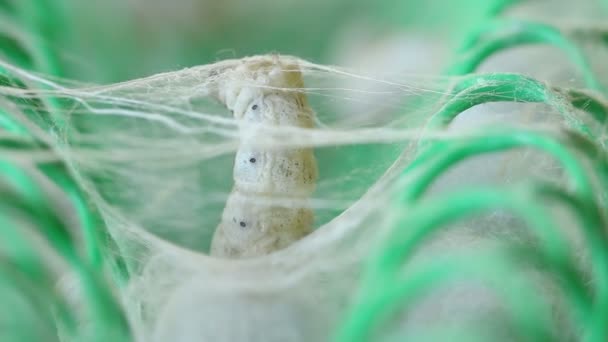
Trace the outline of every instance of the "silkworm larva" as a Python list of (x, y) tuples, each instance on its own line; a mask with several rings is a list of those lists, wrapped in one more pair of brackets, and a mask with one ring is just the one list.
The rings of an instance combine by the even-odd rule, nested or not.
[(212, 245), (212, 255), (228, 257), (245, 257), (261, 255), (283, 248), (306, 235), (310, 232), (313, 220), (312, 210), (305, 208), (281, 206), (263, 203), (265, 199), (256, 194), (252, 195), (245, 194), (237, 190), (232, 192), (228, 199), (222, 216), (222, 220), (215, 233)]
[[(276, 204), (284, 198), (294, 199), (296, 203), (304, 203), (314, 190), (317, 176), (316, 160), (311, 148), (283, 148), (261, 149), (251, 146), (250, 140), (242, 140), (236, 154), (233, 177), (235, 182), (224, 209), (220, 223), (216, 230), (211, 246), (211, 255), (235, 258), (262, 255), (285, 247), (309, 233), (312, 229), (313, 211), (305, 204), (293, 206)], [(302, 76), (297, 64), (283, 60), (279, 56), (245, 58), (238, 66), (224, 72), (218, 83), (216, 97), (230, 109), (237, 120), (279, 126), (313, 127), (314, 114), (301, 90), (303, 86)]]

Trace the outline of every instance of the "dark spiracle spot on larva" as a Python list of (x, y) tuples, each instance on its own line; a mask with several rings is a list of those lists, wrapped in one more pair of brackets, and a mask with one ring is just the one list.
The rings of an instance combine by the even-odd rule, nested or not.
[(240, 223), (239, 223), (241, 227), (244, 227), (242, 228), (246, 227), (246, 223), (244, 221), (240, 221)]
[(256, 159), (254, 158), (250, 158), (249, 161), (251, 163), (255, 163), (256, 161)]
[(258, 109), (258, 105), (256, 104), (252, 106), (252, 110), (257, 110)]

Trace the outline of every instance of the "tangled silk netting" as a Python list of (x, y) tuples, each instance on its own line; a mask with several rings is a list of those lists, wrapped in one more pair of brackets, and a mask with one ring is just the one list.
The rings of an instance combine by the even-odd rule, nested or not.
[[(498, 19), (473, 35), (463, 48), (463, 57), (442, 76), (408, 74), (370, 75), (287, 56), (264, 56), (280, 65), (296, 65), (303, 78), (303, 85), (286, 89), (277, 84), (247, 83), (247, 87), (304, 94), (314, 113), (314, 128), (247, 123), (235, 118), (214, 93), (243, 61), (230, 60), (111, 85), (90, 85), (36, 74), (0, 61), (1, 189), (0, 224), (3, 228), (0, 296), (14, 312), (0, 315), (6, 326), (31, 328), (0, 330), (2, 340), (119, 341), (350, 341), (403, 339), (436, 340), (458, 337), (481, 340), (570, 340), (603, 341), (608, 334), (608, 240), (606, 229), (606, 194), (608, 171), (605, 149), (606, 72), (593, 63), (607, 56), (606, 35), (602, 30), (568, 30), (541, 23)], [(314, 213), (313, 231), (289, 246), (264, 256), (234, 260), (209, 256), (210, 243), (232, 189), (234, 156), (245, 141), (251, 149), (312, 148), (318, 164), (318, 180), (307, 202)], [(498, 51), (529, 42), (552, 44), (551, 48), (521, 51), (524, 61), (562, 55), (538, 77), (499, 70), (506, 65), (520, 67), (526, 63), (489, 58)], [(283, 206), (298, 205), (279, 197), (273, 199)]]

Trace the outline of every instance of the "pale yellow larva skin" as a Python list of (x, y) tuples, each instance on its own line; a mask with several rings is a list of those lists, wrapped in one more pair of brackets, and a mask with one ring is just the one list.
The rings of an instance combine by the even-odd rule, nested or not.
[[(234, 167), (234, 185), (223, 212), (221, 222), (217, 228), (211, 244), (211, 255), (232, 258), (250, 257), (264, 255), (286, 247), (305, 236), (312, 230), (313, 212), (305, 203), (314, 191), (317, 178), (317, 166), (312, 148), (283, 148), (261, 149), (252, 147), (248, 140), (242, 140), (236, 155)], [(308, 105), (305, 94), (293, 89), (303, 87), (301, 72), (296, 64), (284, 62), (278, 56), (245, 58), (238, 66), (225, 71), (218, 85), (217, 97), (231, 110), (237, 120), (268, 125), (312, 128), (314, 124), (314, 113)]]

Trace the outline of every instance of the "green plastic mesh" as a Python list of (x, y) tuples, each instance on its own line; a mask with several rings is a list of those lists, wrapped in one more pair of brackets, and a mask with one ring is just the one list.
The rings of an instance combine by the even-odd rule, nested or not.
[[(316, 114), (315, 129), (264, 127), (256, 142), (261, 146), (314, 148), (320, 175), (310, 202), (315, 214), (314, 232), (287, 248), (261, 257), (233, 260), (208, 256), (210, 242), (233, 184), (232, 169), (241, 136), (240, 124), (211, 94), (238, 58), (213, 63), (222, 44), (244, 42), (239, 55), (262, 53), (263, 38), (241, 37), (258, 22), (244, 20), (241, 27), (223, 29), (208, 17), (214, 36), (193, 40), (206, 48), (187, 50), (188, 40), (164, 42), (172, 53), (153, 54), (153, 38), (140, 43), (127, 2), (89, 5), (74, 1), (0, 1), (0, 300), (8, 309), (0, 313), (0, 341), (441, 341), (446, 340), (605, 341), (608, 337), (608, 243), (606, 215), (608, 176), (605, 124), (608, 113), (608, 31), (603, 24), (608, 14), (604, 1), (463, 1), (460, 7), (442, 2), (380, 1), (370, 15), (408, 32), (451, 31), (444, 36), (404, 36), (386, 58), (357, 45), (367, 37), (355, 29), (355, 41), (340, 45), (325, 37), (321, 45), (303, 40), (299, 45), (286, 38), (298, 34), (297, 24), (287, 31), (290, 16), (299, 23), (323, 13), (311, 36), (348, 36), (331, 30), (339, 22), (344, 28), (357, 13), (343, 2), (290, 6), (260, 3), (234, 15), (237, 19), (267, 15), (277, 20), (260, 26), (259, 34), (278, 43), (265, 45), (299, 57), (275, 56), (298, 64), (304, 78), (304, 92)], [(95, 36), (95, 21), (87, 22), (83, 13), (112, 13), (112, 4), (120, 21), (103, 32), (121, 32), (122, 55), (108, 36), (88, 46), (73, 28)], [(138, 27), (144, 36), (163, 30), (152, 26), (163, 7), (147, 12), (152, 23)], [(141, 77), (170, 67), (171, 63), (198, 66)], [(428, 14), (442, 13), (446, 27), (433, 23)], [(351, 66), (331, 67), (328, 55)], [(365, 1), (353, 1), (354, 9), (369, 9)], [(371, 71), (361, 67), (370, 60), (378, 64)], [(322, 20), (341, 13), (336, 22)]]

